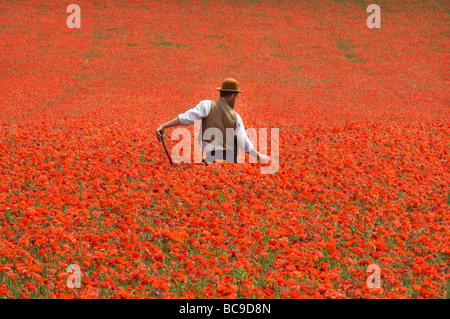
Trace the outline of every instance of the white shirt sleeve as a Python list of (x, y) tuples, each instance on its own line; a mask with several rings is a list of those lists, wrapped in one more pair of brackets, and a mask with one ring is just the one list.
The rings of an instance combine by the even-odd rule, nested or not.
[(184, 113), (178, 115), (178, 119), (179, 119), (181, 125), (186, 126), (191, 125), (205, 117), (210, 113), (211, 107), (211, 101), (209, 100), (202, 100), (197, 106), (189, 110)]
[(236, 129), (236, 134), (238, 141), (238, 146), (241, 146), (241, 150), (243, 145), (244, 147), (244, 152), (249, 153), (254, 147), (247, 135), (245, 129), (243, 122), (239, 114), (235, 113), (237, 114)]

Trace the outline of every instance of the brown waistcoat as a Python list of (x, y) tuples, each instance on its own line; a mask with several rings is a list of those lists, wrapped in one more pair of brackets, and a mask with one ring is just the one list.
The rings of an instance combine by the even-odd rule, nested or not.
[[(234, 135), (234, 131), (236, 127), (236, 123), (237, 117), (236, 113), (225, 101), (219, 100), (211, 100), (211, 108), (210, 112), (207, 117), (202, 119), (201, 131), (203, 139), (203, 141), (210, 143), (216, 140), (217, 144), (221, 146), (225, 149), (232, 150), (236, 147), (236, 136)], [(222, 133), (222, 139), (213, 135), (211, 139), (205, 139), (204, 134), (207, 129), (213, 127), (218, 128)], [(226, 141), (227, 137), (226, 132), (226, 128), (233, 128), (233, 141), (230, 141), (229, 143), (231, 147), (226, 148)]]

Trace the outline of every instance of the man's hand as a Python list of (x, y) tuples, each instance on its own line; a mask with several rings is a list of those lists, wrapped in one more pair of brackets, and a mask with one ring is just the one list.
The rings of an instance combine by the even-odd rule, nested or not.
[(164, 129), (167, 128), (175, 126), (181, 125), (180, 121), (179, 121), (178, 117), (175, 117), (174, 119), (162, 125), (156, 130), (156, 134), (158, 141), (161, 141), (163, 139)]
[(260, 163), (264, 163), (265, 164), (270, 162), (271, 161), (270, 157), (262, 154), (258, 153), (258, 159), (262, 162)]
[(161, 141), (163, 137), (164, 129), (164, 125), (161, 125), (156, 131), (156, 135), (159, 142), (161, 142)]

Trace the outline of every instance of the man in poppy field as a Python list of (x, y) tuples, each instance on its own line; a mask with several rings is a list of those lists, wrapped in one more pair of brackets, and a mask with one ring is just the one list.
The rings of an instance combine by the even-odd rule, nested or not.
[[(202, 100), (196, 107), (189, 110), (170, 121), (162, 125), (155, 131), (159, 142), (163, 137), (163, 133), (166, 128), (180, 125), (187, 126), (201, 120), (201, 136), (199, 136), (199, 142), (203, 149), (207, 154), (204, 162), (213, 162), (217, 159), (226, 159), (226, 162), (237, 163), (238, 146), (251, 155), (259, 160), (263, 163), (268, 163), (271, 158), (256, 151), (246, 133), (242, 119), (234, 109), (238, 95), (243, 92), (239, 88), (238, 81), (232, 78), (227, 78), (222, 83), (221, 87), (216, 89), (221, 92), (219, 100)], [(233, 142), (227, 133), (231, 128), (234, 131)], [(208, 130), (213, 130), (214, 134), (208, 134)]]

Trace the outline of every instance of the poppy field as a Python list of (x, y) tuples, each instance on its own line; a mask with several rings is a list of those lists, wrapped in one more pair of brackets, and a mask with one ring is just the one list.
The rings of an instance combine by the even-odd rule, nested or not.
[[(450, 166), (449, 51), (448, 8), (445, 1), (312, 1), (224, 0), (182, 1), (80, 0), (81, 28), (69, 28), (66, 23), (68, 1), (1, 1), (0, 7), (0, 298), (439, 298), (450, 299)], [(226, 77), (236, 78), (242, 90), (235, 107), (247, 128), (279, 128), (279, 170), (273, 174), (260, 174), (261, 163), (224, 164), (176, 163), (172, 168), (154, 130), (204, 100), (218, 98), (217, 88)], [(366, 7), (373, 2), (381, 7), (381, 28), (368, 28)], [(379, 286), (370, 288), (368, 266), (379, 268)], [(175, 144), (169, 127), (165, 137), (169, 151)]]

